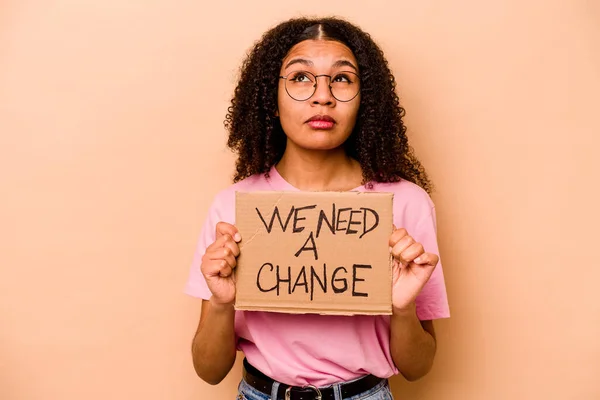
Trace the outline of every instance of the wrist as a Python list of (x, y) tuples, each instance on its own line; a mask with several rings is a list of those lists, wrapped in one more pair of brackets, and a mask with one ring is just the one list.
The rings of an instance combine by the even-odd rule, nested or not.
[(233, 303), (222, 303), (215, 300), (214, 296), (212, 296), (209, 300), (210, 305), (213, 310), (220, 312), (230, 311), (234, 309), (234, 307)]
[(402, 307), (397, 307), (393, 306), (392, 309), (392, 314), (393, 316), (402, 317), (411, 317), (416, 316), (416, 302), (412, 302), (407, 305)]

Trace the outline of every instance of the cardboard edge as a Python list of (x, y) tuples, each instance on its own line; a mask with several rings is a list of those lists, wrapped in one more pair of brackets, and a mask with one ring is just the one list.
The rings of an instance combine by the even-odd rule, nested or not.
[[(255, 311), (297, 314), (337, 315), (343, 316), (364, 315), (392, 315), (392, 311), (393, 305), (392, 301), (393, 291), (393, 257), (390, 253), (389, 258), (390, 287), (390, 301), (389, 306), (381, 310), (370, 310), (368, 311), (359, 309), (343, 310), (317, 310), (294, 308), (287, 306), (258, 306), (240, 305), (235, 299), (234, 306), (235, 311)], [(335, 194), (372, 195), (384, 197), (389, 197), (390, 203), (390, 209), (392, 216), (392, 222), (390, 228), (390, 236), (393, 232), (394, 220), (393, 200), (395, 196), (393, 192), (372, 192), (350, 191), (317, 191), (313, 192), (307, 191), (241, 191), (235, 190), (235, 221), (239, 221), (237, 202), (240, 197), (268, 194), (308, 195), (313, 196), (316, 194), (325, 196)], [(237, 269), (233, 269), (234, 276), (237, 276)]]
[(270, 312), (292, 314), (306, 314), (329, 315), (351, 316), (358, 315), (392, 315), (392, 308), (390, 303), (390, 307), (382, 310), (371, 310), (367, 311), (359, 309), (337, 310), (327, 310), (321, 309), (321, 310), (293, 308), (287, 307), (252, 306), (241, 306), (235, 305), (234, 308), (237, 311), (264, 312)]

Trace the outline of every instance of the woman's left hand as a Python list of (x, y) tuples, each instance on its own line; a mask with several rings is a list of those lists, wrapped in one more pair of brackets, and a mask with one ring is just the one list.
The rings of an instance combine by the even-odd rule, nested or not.
[(438, 255), (426, 253), (422, 245), (414, 240), (404, 228), (399, 229), (395, 229), (389, 239), (389, 243), (394, 260), (392, 284), (392, 302), (394, 311), (400, 311), (412, 308), (417, 296), (430, 278), (435, 268), (439, 261)]

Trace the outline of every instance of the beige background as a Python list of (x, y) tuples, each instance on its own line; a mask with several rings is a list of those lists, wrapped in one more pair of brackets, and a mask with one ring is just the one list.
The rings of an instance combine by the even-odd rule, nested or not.
[(245, 2), (217, 1), (207, 5), (197, 1), (67, 1), (3, 0), (0, 4), (0, 176), (2, 195), (0, 211), (0, 398), (7, 400), (233, 399), (240, 372), (240, 363), (222, 384), (213, 388), (195, 377), (188, 347), (198, 319), (199, 302), (182, 294), (197, 236), (213, 194), (229, 184), (234, 159), (225, 148), (222, 121), (243, 54), (260, 34), (278, 21), (297, 14), (340, 14), (361, 25), (381, 44), (398, 79), (412, 142), (436, 183), (440, 241), (453, 317), (438, 323), (439, 351), (433, 372), (418, 383), (391, 380), (398, 399), (600, 399), (600, 311), (598, 259), (600, 140), (598, 101), (600, 90), (600, 3), (596, 1), (409, 1)]

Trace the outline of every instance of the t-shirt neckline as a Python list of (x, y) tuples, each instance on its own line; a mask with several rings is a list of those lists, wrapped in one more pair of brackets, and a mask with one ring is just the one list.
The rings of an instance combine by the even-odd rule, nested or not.
[[(302, 191), (302, 190), (294, 186), (290, 183), (284, 179), (278, 171), (274, 164), (269, 171), (269, 182), (274, 189), (279, 190), (298, 191)], [(350, 192), (355, 191), (360, 191), (365, 186), (361, 185), (357, 187), (349, 190)]]

